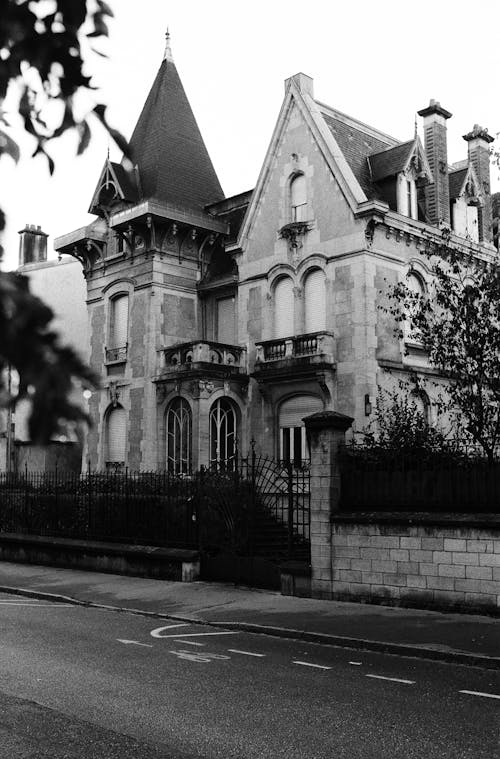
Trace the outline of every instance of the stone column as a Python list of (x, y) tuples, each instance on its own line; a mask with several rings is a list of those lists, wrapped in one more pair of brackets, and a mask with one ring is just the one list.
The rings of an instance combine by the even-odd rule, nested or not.
[(310, 490), (311, 496), (310, 527), (311, 557), (311, 584), (312, 598), (332, 598), (332, 551), (330, 515), (339, 509), (340, 493), (340, 480), (339, 447), (345, 440), (345, 433), (353, 423), (352, 417), (333, 411), (322, 411), (304, 418), (310, 448), (311, 464), (311, 475)]

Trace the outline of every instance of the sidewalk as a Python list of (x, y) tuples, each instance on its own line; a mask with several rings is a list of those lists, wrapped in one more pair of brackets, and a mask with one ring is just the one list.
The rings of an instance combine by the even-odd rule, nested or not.
[(235, 627), (248, 631), (373, 651), (381, 651), (457, 663), (500, 669), (500, 618), (317, 600), (282, 596), (278, 593), (204, 582), (183, 583), (48, 567), (0, 562), (0, 592), (17, 592), (54, 600), (72, 600), (85, 604), (109, 606), (163, 617)]

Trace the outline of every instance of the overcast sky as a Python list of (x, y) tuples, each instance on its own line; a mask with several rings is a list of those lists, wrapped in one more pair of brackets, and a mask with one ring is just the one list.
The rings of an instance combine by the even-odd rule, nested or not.
[[(226, 196), (254, 187), (282, 101), (284, 79), (300, 71), (313, 77), (316, 98), (401, 140), (412, 138), (416, 111), (426, 106), (433, 97), (454, 115), (448, 122), (448, 151), (450, 163), (466, 157), (467, 145), (461, 138), (477, 122), (494, 134), (500, 130), (500, 108), (497, 85), (500, 80), (500, 3), (496, 0), (420, 0), (412, 3), (389, 0), (341, 2), (334, 0), (254, 0), (244, 3), (237, 0), (139, 0), (108, 0), (116, 13), (106, 48), (110, 59), (94, 61), (95, 81), (100, 87), (99, 99), (109, 105), (109, 120), (129, 138), (164, 54), (164, 32), (169, 26), (174, 60)], [(92, 142), (84, 157), (75, 158), (75, 142), (66, 139), (49, 149), (58, 164), (54, 176), (50, 178), (43, 158), (29, 159), (30, 143), (23, 143), (25, 157), (16, 168), (5, 156), (0, 163), (0, 205), (8, 214), (8, 228), (3, 240), (6, 250), (4, 270), (17, 266), (18, 232), (26, 223), (39, 224), (49, 235), (49, 257), (53, 257), (53, 238), (86, 224), (92, 218), (86, 212), (106, 156), (108, 138), (97, 125)], [(497, 172), (493, 170), (494, 190), (499, 188)], [(112, 146), (111, 157), (116, 160), (121, 156)]]

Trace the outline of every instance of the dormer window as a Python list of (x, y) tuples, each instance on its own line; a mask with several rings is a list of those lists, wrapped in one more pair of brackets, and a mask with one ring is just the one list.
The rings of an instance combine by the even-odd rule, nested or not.
[(307, 193), (306, 180), (304, 174), (299, 174), (292, 178), (290, 185), (291, 220), (293, 222), (302, 222), (307, 220)]
[(456, 163), (454, 168), (449, 175), (451, 220), (453, 231), (458, 235), (474, 242), (479, 242), (479, 214), (483, 199), (478, 189), (479, 185), (472, 165), (463, 167)]
[(411, 168), (405, 172), (400, 173), (397, 178), (397, 212), (410, 218), (417, 218), (417, 207), (415, 172)]

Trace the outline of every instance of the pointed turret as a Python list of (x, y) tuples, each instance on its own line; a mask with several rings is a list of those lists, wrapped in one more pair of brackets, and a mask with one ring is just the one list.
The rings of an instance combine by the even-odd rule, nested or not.
[(142, 200), (155, 199), (177, 206), (200, 210), (207, 204), (223, 199), (224, 195), (174, 63), (170, 43), (170, 35), (167, 31), (165, 54), (154, 82), (130, 140), (130, 146), (133, 163), (137, 168), (139, 191)]

